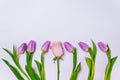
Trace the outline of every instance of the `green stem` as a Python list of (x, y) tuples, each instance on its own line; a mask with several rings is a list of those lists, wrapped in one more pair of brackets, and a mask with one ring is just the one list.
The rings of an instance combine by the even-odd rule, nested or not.
[(110, 77), (109, 72), (111, 64), (110, 60), (108, 60), (108, 63), (106, 67), (104, 80), (110, 80)]
[(76, 67), (77, 61), (77, 53), (76, 48), (74, 48), (73, 55), (73, 69), (72, 71), (73, 73)]
[(30, 53), (26, 51), (26, 64), (30, 66), (32, 66), (32, 63), (33, 53)]
[(41, 57), (41, 63), (44, 68), (44, 57), (42, 52)]
[(77, 62), (77, 53), (75, 48), (74, 47), (73, 56), (73, 67), (72, 72), (70, 78), (70, 80), (76, 80), (75, 77), (75, 72), (74, 74)]
[(94, 61), (92, 61), (91, 66), (90, 70), (89, 68), (88, 80), (94, 80), (94, 77), (95, 65)]
[(21, 72), (27, 79), (27, 80), (31, 80), (30, 79), (26, 73), (24, 71), (19, 64), (17, 65), (16, 63), (16, 65)]
[(21, 73), (28, 79), (26, 80), (30, 80), (27, 74), (20, 68)]
[(57, 80), (59, 80), (60, 74), (60, 67), (59, 58), (57, 58)]
[(94, 71), (95, 67), (94, 69), (95, 65), (94, 60), (92, 63), (92, 70), (91, 75), (92, 73), (91, 80), (95, 79), (94, 78), (94, 73), (95, 69)]
[(71, 77), (70, 75), (70, 80), (76, 80), (77, 76), (74, 71), (73, 73), (72, 71)]
[(41, 76), (41, 80), (45, 80), (45, 76), (44, 65), (44, 57), (42, 52), (41, 57), (41, 63), (42, 67)]
[(73, 74), (72, 72), (69, 80), (72, 80)]

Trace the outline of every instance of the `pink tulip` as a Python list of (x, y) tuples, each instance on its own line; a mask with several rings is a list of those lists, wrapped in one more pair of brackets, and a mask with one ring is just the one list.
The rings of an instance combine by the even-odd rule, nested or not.
[(61, 42), (53, 42), (51, 48), (52, 51), (55, 57), (61, 57), (64, 53), (63, 49), (62, 44)]

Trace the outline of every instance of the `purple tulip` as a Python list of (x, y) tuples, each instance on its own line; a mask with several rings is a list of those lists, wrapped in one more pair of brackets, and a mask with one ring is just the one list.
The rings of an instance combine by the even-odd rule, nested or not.
[(68, 52), (73, 53), (74, 49), (74, 48), (69, 42), (65, 42), (64, 45), (65, 48)]
[(88, 52), (89, 47), (86, 43), (82, 42), (79, 42), (78, 44), (81, 49), (86, 52)]
[(27, 47), (26, 43), (22, 43), (18, 48), (17, 51), (18, 49), (18, 54), (23, 54), (27, 48)]
[(32, 40), (28, 43), (28, 47), (27, 50), (29, 53), (33, 53), (35, 50), (36, 46), (36, 42)]
[(107, 45), (106, 45), (102, 42), (98, 42), (98, 45), (101, 51), (106, 52), (108, 49)]
[(51, 41), (50, 43), (50, 41), (46, 41), (42, 46), (41, 49), (43, 52), (47, 52), (50, 46)]

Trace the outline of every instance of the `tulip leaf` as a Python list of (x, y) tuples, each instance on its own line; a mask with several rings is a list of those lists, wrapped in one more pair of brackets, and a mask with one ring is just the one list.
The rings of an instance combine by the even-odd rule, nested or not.
[(32, 80), (40, 80), (40, 79), (38, 75), (30, 65), (26, 65), (25, 68), (28, 74), (31, 79)]
[(111, 61), (110, 63), (109, 72), (108, 70), (107, 80), (110, 80), (111, 73), (115, 62), (118, 56), (114, 57), (109, 61)]
[(18, 65), (18, 63), (17, 56), (16, 56), (13, 54), (14, 52), (16, 54), (13, 50), (13, 52), (12, 54), (12, 52), (7, 49), (3, 48), (6, 53), (8, 53), (16, 65)]
[(13, 56), (12, 52), (7, 49), (3, 48), (4, 51), (8, 53), (11, 57), (12, 59), (13, 57)]
[(97, 52), (97, 49), (95, 44), (93, 40), (92, 39), (93, 51), (93, 60), (95, 61), (96, 56)]
[(113, 66), (115, 62), (118, 57), (117, 55), (115, 58), (114, 56), (111, 60), (111, 68)]
[(90, 58), (86, 57), (85, 58), (85, 59), (89, 69), (90, 71), (92, 64), (92, 60)]
[(77, 62), (77, 53), (76, 48), (74, 48), (73, 57), (73, 72), (75, 70)]
[(42, 67), (41, 63), (36, 60), (35, 61), (35, 62), (37, 66), (39, 73), (40, 76), (41, 74)]
[(21, 75), (17, 69), (18, 68), (16, 68), (10, 64), (7, 60), (3, 59), (2, 59), (5, 63), (10, 69), (14, 74), (18, 80), (24, 80), (24, 79)]
[(94, 61), (91, 59), (87, 57), (85, 57), (87, 65), (88, 65), (89, 72), (88, 75), (88, 80), (93, 80), (94, 76)]
[(78, 75), (79, 71), (80, 73), (81, 67), (81, 63), (79, 63), (76, 68), (75, 71), (76, 75)]
[(88, 48), (88, 52), (89, 52), (91, 58), (94, 60), (94, 56), (92, 48)]
[(80, 72), (81, 68), (81, 64), (80, 62), (77, 66), (77, 67), (74, 72), (72, 72), (70, 79), (71, 80), (76, 80), (79, 72)]
[(14, 57), (18, 58), (17, 57), (17, 54), (14, 44), (13, 47), (13, 51)]
[(14, 60), (13, 60), (16, 65), (19, 66), (19, 60), (18, 62), (17, 52), (15, 46), (13, 44), (13, 55), (14, 59), (13, 57)]
[(107, 76), (109, 71), (110, 66), (110, 62), (108, 62), (108, 63), (105, 70), (105, 78), (104, 76), (105, 80), (107, 80)]
[(88, 49), (88, 51), (90, 55), (94, 62), (95, 62), (96, 55), (97, 53), (97, 49), (95, 44), (93, 40), (92, 39), (92, 43), (93, 49), (91, 48)]

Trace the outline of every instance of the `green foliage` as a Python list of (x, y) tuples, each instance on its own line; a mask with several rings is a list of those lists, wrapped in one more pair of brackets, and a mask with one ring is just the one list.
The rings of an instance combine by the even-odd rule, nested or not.
[(92, 39), (92, 44), (93, 48), (89, 48), (88, 51), (91, 57), (91, 60), (92, 58), (95, 63), (95, 61), (97, 52), (97, 48), (93, 40)]
[(76, 48), (74, 48), (73, 55), (73, 68), (70, 78), (70, 80), (77, 80), (77, 77), (81, 69), (81, 64), (80, 62), (77, 66), (77, 52)]
[(33, 53), (28, 53), (30, 52), (26, 51), (26, 61), (27, 65), (32, 66), (32, 63)]
[(5, 63), (10, 69), (11, 70), (18, 80), (24, 80), (24, 79), (21, 75), (17, 69), (18, 68), (16, 68), (10, 64), (7, 60), (3, 59), (2, 59)]
[(39, 75), (41, 75), (42, 66), (41, 63), (36, 60), (35, 61), (35, 62), (37, 66), (38, 72), (39, 70)]
[(92, 61), (89, 57), (85, 57), (86, 62), (89, 69), (90, 70), (92, 66)]
[(106, 53), (108, 59), (108, 63), (110, 61), (111, 57), (111, 51), (109, 47), (109, 45), (107, 45), (108, 49)]
[(32, 80), (40, 80), (40, 78), (34, 70), (30, 65), (26, 65), (25, 68), (28, 74), (31, 79)]
[(77, 62), (77, 53), (76, 48), (74, 48), (73, 55), (73, 72), (75, 70)]
[(118, 56), (111, 58), (106, 67), (104, 80), (110, 80), (111, 73), (113, 68), (114, 64), (115, 63)]
[(97, 49), (96, 45), (92, 39), (92, 49), (91, 46), (88, 50), (88, 51), (90, 55), (90, 59), (89, 57), (85, 57), (86, 62), (89, 70), (88, 76), (88, 80), (93, 80), (94, 78), (94, 74), (95, 66), (95, 62), (97, 53)]

